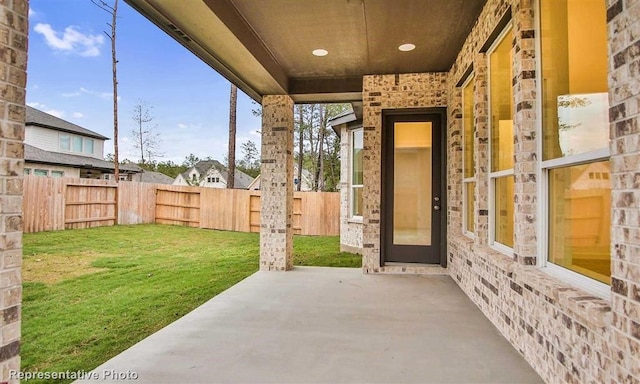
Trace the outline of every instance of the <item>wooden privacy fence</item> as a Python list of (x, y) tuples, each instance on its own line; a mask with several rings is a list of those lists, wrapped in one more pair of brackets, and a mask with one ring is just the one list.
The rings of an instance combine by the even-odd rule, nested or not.
[[(118, 224), (137, 224), (152, 223), (181, 225), (202, 228), (246, 232), (260, 232), (260, 191), (234, 190), (163, 185), (121, 181), (117, 184), (108, 181), (87, 179), (51, 178), (29, 175), (24, 178), (24, 233), (77, 228), (83, 228), (114, 225), (117, 219)], [(312, 192), (294, 192), (294, 199), (292, 225), (295, 234), (310, 235), (339, 235), (340, 193)]]

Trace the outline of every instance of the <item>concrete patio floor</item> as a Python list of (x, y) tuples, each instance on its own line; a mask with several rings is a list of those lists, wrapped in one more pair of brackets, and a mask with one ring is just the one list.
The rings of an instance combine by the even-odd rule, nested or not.
[[(94, 371), (106, 382), (113, 383), (113, 373), (124, 376), (128, 370), (136, 373), (137, 380), (120, 380), (129, 383), (447, 383), (543, 383), (541, 379), (501, 335), (448, 276), (363, 275), (360, 269), (298, 267), (289, 272), (258, 272), (214, 298), (187, 315), (100, 366)], [(87, 380), (76, 383), (95, 383), (101, 381)]]

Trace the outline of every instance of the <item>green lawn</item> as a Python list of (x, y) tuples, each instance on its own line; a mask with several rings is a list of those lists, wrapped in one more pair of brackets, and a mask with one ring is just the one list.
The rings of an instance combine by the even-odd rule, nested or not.
[[(65, 371), (90, 370), (147, 336), (179, 318), (214, 296), (258, 270), (259, 234), (214, 231), (174, 226), (138, 225), (24, 234), (22, 338), (22, 371)], [(350, 267), (360, 267), (360, 256), (339, 252), (338, 237), (298, 237), (294, 239), (294, 259), (296, 265)]]

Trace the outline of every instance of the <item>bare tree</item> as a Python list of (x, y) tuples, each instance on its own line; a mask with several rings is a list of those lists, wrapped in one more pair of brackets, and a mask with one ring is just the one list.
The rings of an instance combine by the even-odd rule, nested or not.
[(237, 95), (237, 88), (235, 84), (231, 84), (230, 95), (229, 125), (228, 157), (227, 184), (227, 188), (232, 189), (234, 188), (235, 172), (235, 163), (236, 141), (236, 117)]
[(119, 163), (118, 140), (118, 97), (117, 64), (118, 62), (116, 54), (116, 28), (118, 5), (118, 0), (114, 0), (112, 5), (106, 1), (102, 0), (91, 0), (92, 3), (109, 14), (111, 15), (112, 22), (107, 24), (110, 28), (110, 34), (106, 31), (104, 32), (111, 41), (112, 65), (113, 97), (114, 147), (114, 175), (117, 183), (119, 180)]
[[(153, 122), (154, 118), (151, 114), (150, 107), (145, 101), (139, 100), (133, 108), (132, 118), (137, 126), (132, 131), (133, 143), (133, 147), (140, 151), (141, 164), (145, 164), (153, 161), (152, 157), (159, 157), (161, 154), (158, 149), (159, 145), (159, 133), (155, 132), (156, 125), (149, 125)], [(147, 158), (145, 160), (145, 154)]]

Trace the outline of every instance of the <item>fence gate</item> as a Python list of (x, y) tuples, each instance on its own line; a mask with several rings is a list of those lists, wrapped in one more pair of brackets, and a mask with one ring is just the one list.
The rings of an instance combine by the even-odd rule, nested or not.
[(161, 224), (184, 225), (182, 226), (200, 227), (200, 191), (190, 191), (185, 188), (175, 188), (170, 189), (158, 188), (156, 198), (156, 223)]
[(65, 229), (71, 229), (86, 228), (102, 226), (115, 225), (116, 221), (117, 189), (117, 185), (99, 185), (67, 183), (65, 187), (65, 214), (64, 218)]

